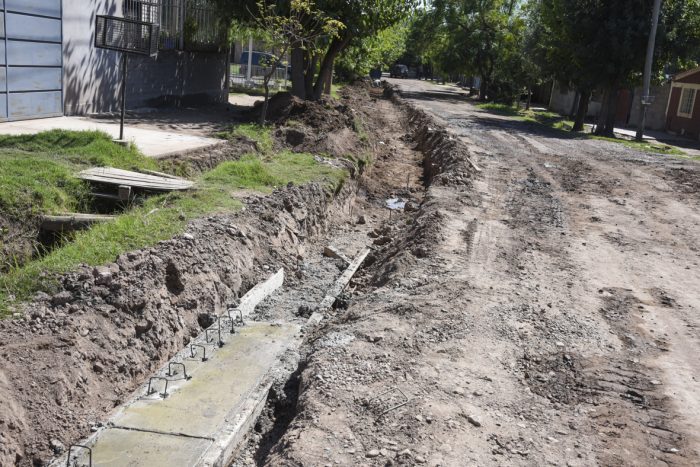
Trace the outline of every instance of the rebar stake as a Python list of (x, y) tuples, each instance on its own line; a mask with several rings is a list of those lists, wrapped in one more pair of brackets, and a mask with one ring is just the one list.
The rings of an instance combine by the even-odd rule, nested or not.
[(73, 447), (74, 448), (78, 448), (85, 449), (88, 451), (89, 459), (89, 467), (92, 467), (92, 450), (91, 448), (84, 445), (74, 444), (73, 444), (69, 446), (68, 450), (68, 454), (67, 458), (66, 467), (70, 467), (71, 455)]
[(174, 365), (178, 365), (182, 366), (184, 379), (185, 378), (187, 380), (191, 379), (191, 376), (188, 376), (186, 370), (185, 364), (181, 362), (169, 362), (168, 367), (168, 376), (171, 377), (177, 374), (177, 373), (172, 371), (172, 366)]
[(204, 345), (196, 344), (191, 344), (190, 346), (191, 354), (191, 358), (195, 358), (197, 354), (194, 348), (197, 347), (201, 348), (203, 352), (202, 361), (202, 362), (206, 362), (208, 359), (206, 355), (206, 348)]
[(160, 395), (164, 398), (167, 398), (168, 395), (167, 390), (169, 381), (167, 378), (163, 377), (154, 376), (149, 379), (149, 382), (147, 395), (151, 395), (155, 393), (157, 391), (154, 389), (152, 389), (152, 384), (153, 380), (163, 380), (165, 381), (165, 385), (164, 392)]

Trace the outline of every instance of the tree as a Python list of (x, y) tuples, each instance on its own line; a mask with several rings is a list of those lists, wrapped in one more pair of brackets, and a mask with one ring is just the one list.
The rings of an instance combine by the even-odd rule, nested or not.
[(260, 126), (265, 124), (269, 100), (269, 82), (279, 66), (281, 59), (292, 46), (311, 50), (321, 37), (336, 38), (345, 27), (341, 22), (326, 17), (316, 8), (313, 0), (291, 0), (288, 9), (282, 9), (276, 4), (268, 4), (263, 0), (259, 0), (257, 7), (258, 15), (255, 20), (258, 30), (264, 31), (268, 44), (274, 49), (279, 51), (279, 56), (274, 56), (265, 63), (260, 64), (270, 68), (264, 76), (263, 85), (265, 95), (260, 117)]
[(343, 23), (345, 27), (337, 37), (331, 39), (323, 49), (319, 47), (315, 50), (324, 50), (324, 53), (309, 53), (295, 46), (292, 51), (292, 68), (293, 94), (301, 98), (317, 100), (324, 92), (329, 94), (335, 60), (355, 41), (370, 37), (396, 24), (408, 15), (415, 4), (416, 0), (320, 0), (318, 6), (325, 15)]
[(409, 27), (408, 21), (404, 20), (371, 36), (355, 39), (348, 48), (343, 51), (336, 62), (336, 74), (348, 80), (367, 75), (372, 68), (379, 66), (385, 69), (394, 63), (403, 55), (406, 49), (406, 44)]

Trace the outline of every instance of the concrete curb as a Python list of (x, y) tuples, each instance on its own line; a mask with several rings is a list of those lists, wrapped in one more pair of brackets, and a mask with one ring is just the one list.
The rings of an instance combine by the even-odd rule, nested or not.
[(315, 325), (321, 322), (325, 316), (325, 312), (330, 309), (335, 301), (361, 266), (371, 250), (366, 248), (350, 263), (348, 267), (329, 290), (319, 305), (317, 309), (308, 320), (305, 327)]

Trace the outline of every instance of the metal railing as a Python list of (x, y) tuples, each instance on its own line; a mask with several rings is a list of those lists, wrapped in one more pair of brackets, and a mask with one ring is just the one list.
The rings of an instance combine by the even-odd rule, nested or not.
[[(264, 83), (264, 78), (273, 69), (270, 67), (265, 67), (256, 65), (252, 65), (248, 74), (248, 64), (231, 64), (230, 84), (239, 86), (252, 87), (262, 87)], [(280, 89), (287, 87), (290, 79), (288, 67), (281, 66), (275, 69), (269, 83), (270, 87), (276, 87)]]
[(175, 50), (208, 51), (218, 50), (225, 41), (225, 31), (218, 17), (213, 0), (124, 0), (123, 13), (125, 18), (156, 24), (160, 25), (159, 46), (160, 50)]

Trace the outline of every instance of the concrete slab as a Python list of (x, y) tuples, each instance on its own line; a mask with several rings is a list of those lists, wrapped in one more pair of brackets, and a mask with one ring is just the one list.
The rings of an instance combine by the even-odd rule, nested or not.
[[(147, 156), (156, 158), (172, 154), (215, 146), (224, 143), (219, 139), (182, 133), (182, 132), (130, 127), (126, 125), (125, 130), (125, 139), (133, 143)], [(13, 135), (34, 134), (55, 129), (60, 129), (78, 131), (103, 131), (115, 139), (119, 137), (119, 124), (117, 123), (81, 117), (57, 117), (52, 118), (0, 123), (0, 134)]]
[(185, 363), (192, 379), (178, 384), (169, 389), (170, 395), (165, 399), (142, 398), (123, 411), (122, 416), (112, 422), (117, 426), (149, 431), (213, 438), (229, 416), (245, 398), (246, 394), (256, 387), (276, 361), (278, 354), (287, 348), (299, 331), (298, 327), (290, 325), (277, 326), (266, 323), (250, 322), (236, 334), (206, 362), (189, 359)]
[(99, 448), (93, 451), (93, 465), (114, 467), (137, 466), (167, 467), (176, 465), (189, 466), (195, 465), (202, 453), (212, 444), (211, 440), (159, 434), (113, 428), (105, 431), (100, 439)]
[[(85, 443), (92, 448), (94, 466), (109, 466), (113, 465), (187, 467), (197, 465), (218, 465), (222, 462), (204, 462), (204, 459), (222, 459), (222, 453), (232, 451), (232, 442), (242, 440), (250, 424), (264, 404), (270, 384), (267, 378), (270, 371), (278, 362), (280, 354), (301, 341), (300, 325), (250, 322), (233, 334), (224, 335), (225, 346), (207, 353), (208, 359), (205, 363), (198, 356), (192, 357), (183, 352), (178, 360), (185, 364), (190, 379), (185, 379), (180, 365), (168, 378), (174, 381), (168, 385), (168, 396), (162, 399), (163, 383), (158, 380), (157, 393), (149, 395), (143, 390), (140, 397), (124, 407), (110, 420), (109, 426)], [(87, 453), (78, 451), (80, 462), (87, 462)]]
[(282, 286), (284, 282), (284, 270), (282, 267), (280, 270), (265, 281), (261, 283), (257, 284), (242, 297), (239, 305), (237, 308), (242, 316), (245, 318), (252, 314), (256, 306), (266, 298)]

